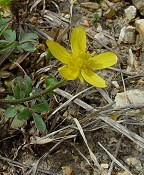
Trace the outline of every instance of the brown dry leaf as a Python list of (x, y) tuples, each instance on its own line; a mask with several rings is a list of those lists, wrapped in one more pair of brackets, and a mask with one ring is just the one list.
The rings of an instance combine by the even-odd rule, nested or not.
[(116, 175), (128, 175), (130, 174), (126, 171), (122, 172), (120, 174), (120, 172)]
[(68, 166), (63, 166), (65, 167), (62, 167), (63, 171), (63, 174), (66, 175), (72, 175), (73, 171), (72, 167)]
[(80, 4), (81, 6), (82, 7), (87, 9), (96, 10), (99, 8), (99, 4), (94, 2), (85, 2)]
[(32, 139), (30, 143), (31, 144), (37, 144), (41, 145), (52, 142), (55, 140), (53, 139), (52, 139), (48, 137), (49, 138), (41, 138), (34, 140)]
[(118, 112), (113, 112), (110, 117), (112, 119), (116, 121), (119, 119), (120, 115)]
[(33, 17), (29, 19), (29, 22), (34, 25), (36, 24), (38, 19), (36, 18), (38, 17)]
[[(9, 67), (9, 70), (12, 70), (15, 69), (17, 67), (17, 64), (21, 64), (29, 56), (30, 53), (28, 52), (28, 53), (24, 53), (24, 54), (23, 53), (18, 56), (18, 59), (15, 61), (15, 63), (14, 63)], [(16, 64), (16, 63), (18, 63)]]
[(0, 73), (0, 77), (5, 79), (6, 78), (7, 78), (12, 74), (6, 70), (1, 70)]

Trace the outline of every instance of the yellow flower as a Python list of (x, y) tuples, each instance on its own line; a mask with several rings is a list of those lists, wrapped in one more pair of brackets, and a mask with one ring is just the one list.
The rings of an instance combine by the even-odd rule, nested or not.
[(97, 75), (94, 71), (95, 70), (103, 69), (113, 65), (117, 62), (117, 55), (111, 52), (106, 52), (93, 56), (95, 54), (90, 54), (86, 49), (86, 34), (83, 28), (81, 27), (76, 27), (72, 32), (70, 40), (72, 52), (69, 51), (59, 44), (53, 41), (49, 40), (47, 40), (47, 44), (49, 49), (53, 56), (63, 63), (65, 65), (58, 69), (59, 73), (67, 80), (75, 80), (76, 78), (80, 78), (80, 79), (83, 84), (84, 80), (91, 84), (92, 85), (103, 88), (106, 87), (106, 83), (104, 79)]

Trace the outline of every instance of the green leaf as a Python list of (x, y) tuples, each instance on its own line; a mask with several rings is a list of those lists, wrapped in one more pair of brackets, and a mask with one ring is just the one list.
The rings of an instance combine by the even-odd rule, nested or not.
[(25, 75), (25, 78), (24, 76), (26, 83), (26, 88), (25, 97), (28, 97), (29, 95), (32, 91), (32, 82), (31, 78), (27, 75)]
[(31, 113), (29, 110), (30, 109), (24, 109), (22, 112), (17, 115), (17, 118), (20, 120), (26, 120), (30, 117)]
[(53, 77), (52, 76), (48, 77), (45, 81), (46, 87), (49, 88), (57, 84), (59, 82)]
[(17, 113), (17, 109), (14, 107), (10, 107), (6, 109), (5, 113), (4, 113), (7, 118), (11, 118), (15, 117)]
[(6, 100), (14, 100), (16, 99), (12, 96), (8, 96), (7, 95)]
[(17, 107), (17, 111), (20, 112), (24, 110), (25, 108), (26, 107), (22, 105), (18, 105)]
[(23, 126), (26, 121), (27, 120), (20, 120), (16, 118), (18, 117), (15, 117), (12, 122), (11, 127), (11, 128), (18, 129)]
[[(19, 94), (16, 95), (19, 95), (19, 99), (22, 98), (26, 97), (25, 96), (25, 89), (26, 87), (25, 82), (22, 76), (20, 76), (16, 78), (13, 82), (13, 86), (16, 88), (18, 85), (19, 89)], [(18, 88), (17, 87), (17, 89), (18, 89)], [(14, 90), (15, 90), (15, 89), (14, 88)]]
[(0, 26), (3, 26), (11, 21), (11, 18), (0, 18)]
[(21, 34), (20, 43), (22, 43), (30, 41), (36, 41), (34, 40), (38, 39), (38, 35), (34, 33), (26, 33), (22, 35)]
[(15, 42), (13, 42), (3, 46), (2, 50), (0, 50), (0, 53), (7, 51), (8, 49), (12, 49), (17, 47), (19, 44), (16, 40)]
[(41, 116), (35, 113), (33, 115), (35, 123), (35, 124), (37, 128), (41, 133), (45, 132), (46, 128), (46, 124), (45, 123), (41, 117)]
[[(53, 77), (52, 76), (48, 77), (45, 81), (46, 87), (49, 88), (57, 84), (59, 82)], [(50, 98), (53, 94), (53, 91), (52, 91), (47, 94)]]
[(26, 43), (20, 44), (18, 47), (18, 49), (23, 49), (24, 51), (33, 52), (34, 52), (34, 44), (30, 43), (32, 42), (28, 42)]
[(4, 38), (8, 41), (12, 41), (12, 42), (16, 40), (16, 31), (15, 30), (7, 29), (3, 32), (3, 34)]
[(45, 112), (50, 110), (49, 105), (45, 103), (40, 104), (36, 105), (35, 105), (30, 108), (30, 111), (41, 113), (41, 112)]
[(50, 58), (52, 55), (49, 49), (48, 50), (46, 57), (46, 61), (47, 63), (50, 59)]
[(17, 83), (13, 91), (14, 93), (15, 100), (16, 99), (20, 99), (20, 88), (18, 84)]

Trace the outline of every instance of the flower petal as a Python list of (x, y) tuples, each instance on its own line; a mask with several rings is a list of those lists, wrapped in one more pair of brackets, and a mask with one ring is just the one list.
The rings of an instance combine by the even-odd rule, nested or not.
[(82, 70), (81, 73), (84, 79), (90, 84), (94, 86), (102, 88), (106, 87), (106, 83), (104, 79), (103, 79), (91, 70), (87, 69), (88, 70)]
[(88, 68), (93, 69), (101, 69), (109, 67), (113, 65), (117, 62), (117, 55), (112, 52), (106, 52), (102, 53), (93, 57), (89, 59)]
[(79, 71), (77, 70), (72, 70), (70, 69), (65, 65), (63, 66), (62, 67), (58, 69), (59, 73), (67, 80), (74, 80), (78, 77)]
[(71, 44), (72, 52), (74, 55), (77, 55), (81, 53), (81, 52), (84, 53), (86, 52), (86, 34), (83, 28), (81, 27), (76, 27), (72, 32), (70, 40)]
[(46, 43), (49, 49), (53, 56), (63, 63), (68, 64), (69, 61), (72, 55), (71, 54), (71, 53), (62, 46), (54, 41), (50, 40), (47, 40)]

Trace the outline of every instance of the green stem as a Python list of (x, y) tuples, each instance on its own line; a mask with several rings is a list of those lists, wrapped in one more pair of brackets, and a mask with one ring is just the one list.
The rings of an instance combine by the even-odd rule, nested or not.
[(49, 88), (47, 88), (39, 93), (40, 94), (33, 95), (33, 96), (20, 99), (14, 100), (0, 100), (0, 104), (9, 104), (14, 105), (23, 103), (34, 99), (39, 98), (48, 93), (61, 86), (67, 82), (67, 80), (63, 80), (61, 81), (57, 84)]

